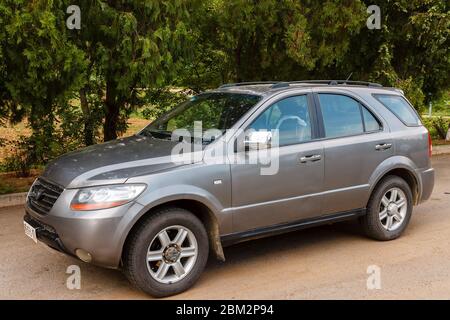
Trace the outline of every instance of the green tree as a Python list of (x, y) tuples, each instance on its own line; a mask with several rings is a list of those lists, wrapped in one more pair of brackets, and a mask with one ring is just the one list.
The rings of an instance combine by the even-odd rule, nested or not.
[[(186, 64), (185, 73), (179, 73), (183, 84), (207, 87), (207, 82), (213, 86), (217, 83), (231, 81), (268, 80), (333, 79), (344, 79), (352, 73), (352, 79), (376, 81), (388, 86), (401, 87), (416, 107), (420, 109), (426, 99), (436, 99), (449, 88), (450, 62), (450, 23), (448, 3), (440, 0), (379, 0), (329, 0), (323, 1), (301, 0), (264, 0), (256, 2), (243, 0), (216, 0), (202, 3), (201, 7), (195, 14), (196, 27), (193, 40), (196, 44), (195, 60)], [(377, 4), (381, 7), (382, 30), (369, 30), (366, 26), (368, 5)]]
[(83, 72), (86, 63), (83, 52), (67, 40), (67, 30), (65, 26), (65, 9), (61, 0), (40, 0), (36, 1), (16, 0), (5, 0), (0, 3), (0, 29), (2, 30), (0, 38), (0, 52), (2, 52), (2, 90), (7, 92), (7, 101), (11, 101), (8, 107), (16, 107), (16, 111), (23, 110), (22, 115), (26, 115), (33, 134), (30, 143), (33, 147), (27, 156), (31, 158), (32, 162), (45, 162), (52, 154), (52, 148), (56, 142), (54, 137), (55, 131), (56, 109), (58, 105), (65, 105), (68, 96), (84, 83)]
[[(351, 39), (361, 28), (365, 27), (365, 7), (361, 1), (349, 0), (306, 1), (286, 0), (281, 1), (271, 0), (264, 0), (256, 2), (243, 0), (217, 1), (204, 2), (196, 17), (199, 33), (199, 50), (207, 48), (209, 52), (214, 52), (218, 57), (222, 51), (224, 56), (220, 73), (226, 81), (271, 80), (290, 80), (320, 77), (325, 66), (335, 66), (342, 61), (348, 52)], [(206, 66), (208, 61), (203, 60)]]
[(439, 97), (449, 88), (450, 72), (450, 19), (448, 2), (437, 0), (399, 0), (395, 1), (387, 0), (364, 0), (366, 6), (377, 4), (381, 10), (381, 30), (370, 30), (364, 28), (352, 38), (349, 53), (345, 58), (339, 69), (354, 72), (354, 77), (379, 82), (385, 85), (403, 88), (406, 95), (418, 109), (422, 108), (425, 102)]
[[(105, 118), (103, 128), (105, 141), (115, 139), (118, 133), (126, 129), (126, 121), (133, 109), (139, 104), (141, 88), (163, 85), (174, 74), (175, 66), (189, 44), (186, 40), (188, 31), (184, 22), (189, 16), (188, 3), (183, 1), (169, 1), (163, 2), (154, 0), (142, 1), (138, 0), (130, 1), (90, 1), (86, 0), (81, 2), (82, 21), (81, 30), (77, 31), (77, 38), (71, 38), (86, 55), (89, 60), (88, 76), (101, 82), (103, 90), (101, 100), (103, 101)], [(86, 108), (87, 102), (83, 97), (83, 92), (93, 92), (89, 86), (85, 86), (82, 90), (80, 96), (85, 114), (91, 112)]]

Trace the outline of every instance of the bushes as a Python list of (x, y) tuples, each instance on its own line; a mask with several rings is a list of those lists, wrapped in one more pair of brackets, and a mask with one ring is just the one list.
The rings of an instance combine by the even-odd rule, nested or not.
[(427, 128), (431, 135), (433, 139), (445, 139), (450, 125), (450, 119), (442, 117), (436, 117), (434, 118), (426, 118), (422, 119), (422, 121)]
[(445, 139), (450, 125), (450, 121), (449, 120), (445, 120), (443, 117), (439, 117), (434, 119), (433, 119), (432, 123), (434, 128), (436, 131), (439, 138), (444, 139)]
[(18, 140), (14, 141), (8, 141), (7, 144), (11, 152), (9, 156), (4, 159), (1, 165), (2, 171), (9, 172), (11, 171), (16, 173), (17, 176), (21, 177), (25, 177), (29, 176), (32, 167), (34, 162), (33, 158), (34, 150), (34, 144), (30, 142), (30, 138), (23, 136), (21, 136)]

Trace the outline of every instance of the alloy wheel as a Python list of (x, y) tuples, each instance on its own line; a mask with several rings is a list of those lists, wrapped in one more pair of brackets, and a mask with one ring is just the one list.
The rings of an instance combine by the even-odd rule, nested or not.
[(197, 259), (198, 249), (197, 240), (192, 231), (185, 227), (178, 225), (174, 225), (161, 230), (153, 239), (150, 244), (147, 251), (147, 257), (146, 261), (148, 270), (153, 279), (161, 283), (169, 284), (178, 282), (186, 276), (192, 270)]
[(383, 196), (381, 200), (379, 211), (379, 219), (383, 227), (384, 228), (389, 231), (393, 231), (399, 228), (402, 224), (406, 216), (407, 210), (407, 199), (405, 194), (399, 187), (395, 187), (388, 190)]

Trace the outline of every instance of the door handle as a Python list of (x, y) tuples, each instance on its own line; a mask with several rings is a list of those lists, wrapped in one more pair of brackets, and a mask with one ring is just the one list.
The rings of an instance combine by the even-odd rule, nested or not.
[(316, 155), (304, 156), (300, 158), (300, 161), (301, 163), (312, 162), (320, 160), (322, 156), (319, 154)]
[(390, 143), (383, 143), (381, 144), (377, 144), (375, 147), (376, 150), (381, 151), (379, 150), (384, 150), (388, 149), (392, 147), (392, 144)]

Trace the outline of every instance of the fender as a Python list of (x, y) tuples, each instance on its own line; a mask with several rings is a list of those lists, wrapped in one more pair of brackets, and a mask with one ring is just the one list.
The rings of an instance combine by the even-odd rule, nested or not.
[(421, 192), (422, 188), (422, 182), (420, 177), (417, 173), (417, 166), (408, 157), (396, 155), (388, 158), (379, 164), (372, 174), (369, 179), (369, 189), (368, 198), (372, 194), (373, 190), (380, 180), (390, 171), (396, 169), (404, 169), (411, 173), (415, 180), (417, 184), (418, 188), (418, 198), (420, 199)]

